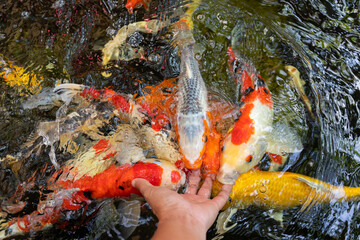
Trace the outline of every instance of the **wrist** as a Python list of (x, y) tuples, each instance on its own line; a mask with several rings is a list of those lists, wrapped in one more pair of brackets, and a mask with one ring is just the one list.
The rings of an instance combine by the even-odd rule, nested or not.
[(152, 239), (154, 240), (167, 239), (161, 236), (172, 236), (171, 239), (195, 239), (197, 240), (206, 239), (206, 234), (207, 230), (203, 223), (196, 219), (191, 216), (191, 214), (183, 214), (175, 216), (167, 216), (160, 219), (158, 223), (158, 228), (155, 234)]

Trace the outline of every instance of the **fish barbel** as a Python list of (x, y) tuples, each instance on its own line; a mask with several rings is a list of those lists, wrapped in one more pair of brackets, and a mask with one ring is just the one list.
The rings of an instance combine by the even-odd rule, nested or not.
[[(302, 206), (301, 211), (305, 210), (309, 207), (317, 203), (328, 203), (331, 201), (337, 202), (344, 201), (352, 201), (360, 199), (360, 188), (335, 186), (310, 177), (295, 173), (285, 172), (273, 172), (253, 170), (242, 174), (237, 179), (230, 195), (231, 201), (224, 206), (224, 209), (229, 207), (242, 208), (246, 208), (253, 205), (267, 209), (271, 209), (282, 210), (292, 208), (298, 206)], [(222, 184), (215, 180), (212, 193), (215, 197), (221, 189)]]
[(198, 63), (194, 57), (193, 46), (189, 45), (183, 48), (181, 55), (181, 63), (179, 80), (178, 85), (177, 121), (178, 125), (179, 143), (181, 151), (184, 156), (184, 162), (186, 167), (190, 169), (198, 169), (201, 165), (201, 157), (205, 149), (205, 139), (206, 141), (205, 131), (206, 125), (208, 121), (206, 112), (208, 108), (207, 99), (207, 91), (199, 69)]

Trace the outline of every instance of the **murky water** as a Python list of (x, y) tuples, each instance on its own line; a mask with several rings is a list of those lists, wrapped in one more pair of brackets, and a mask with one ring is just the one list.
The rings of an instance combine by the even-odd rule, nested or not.
[[(359, 1), (334, 0), (280, 1), (271, 0), (255, 1), (213, 1), (203, 0), (194, 13), (195, 56), (199, 62), (203, 77), (210, 93), (228, 101), (236, 102), (235, 84), (227, 69), (227, 52), (233, 28), (239, 29), (241, 34), (236, 45), (249, 57), (268, 84), (274, 100), (275, 122), (285, 122), (297, 131), (303, 140), (304, 150), (299, 154), (293, 154), (284, 168), (289, 171), (305, 174), (335, 185), (359, 187), (360, 151), (360, 44)], [(61, 82), (73, 82), (101, 88), (110, 86), (118, 92), (141, 94), (143, 88), (179, 74), (179, 61), (176, 49), (170, 44), (171, 34), (165, 29), (154, 35), (141, 33), (130, 38), (132, 47), (139, 50), (143, 49), (147, 61), (140, 60), (118, 61), (110, 66), (111, 77), (103, 77), (101, 50), (106, 43), (122, 26), (145, 19), (175, 15), (173, 11), (183, 4), (172, 1), (152, 2), (148, 12), (141, 7), (131, 16), (126, 10), (122, 1), (103, 0), (99, 1), (9, 1), (5, 2), (0, 14), (0, 58), (14, 61), (16, 65), (24, 68), (27, 73), (36, 74), (40, 82), (39, 87), (33, 89), (23, 85), (13, 86), (2, 77), (0, 81), (0, 157), (21, 152), (20, 146), (25, 142), (40, 120), (54, 120), (56, 108), (25, 110), (20, 106), (30, 95)], [(330, 205), (316, 206), (305, 213), (296, 208), (284, 212), (284, 227), (259, 208), (252, 208), (238, 211), (231, 220), (238, 225), (225, 235), (225, 239), (358, 239), (360, 232), (359, 203), (335, 203)], [(13, 195), (17, 183), (27, 180), (37, 168), (45, 168), (34, 159), (24, 164), (16, 174), (7, 166), (1, 166), (0, 198)], [(310, 101), (311, 112), (291, 83), (292, 79), (285, 69), (285, 65), (292, 65), (300, 71), (301, 78), (305, 81), (304, 90)], [(146, 240), (153, 233), (155, 221), (147, 208), (143, 206), (144, 214), (140, 226), (132, 235)], [(80, 229), (77, 233), (57, 232), (64, 238), (78, 238), (87, 234), (88, 229)], [(214, 226), (208, 233), (209, 240), (215, 235)], [(38, 198), (35, 191), (27, 193), (29, 197)], [(49, 166), (44, 174), (49, 176), (53, 170)], [(28, 81), (31, 86), (33, 74)], [(48, 239), (49, 235), (44, 234), (44, 238)], [(114, 231), (111, 236), (116, 239)]]

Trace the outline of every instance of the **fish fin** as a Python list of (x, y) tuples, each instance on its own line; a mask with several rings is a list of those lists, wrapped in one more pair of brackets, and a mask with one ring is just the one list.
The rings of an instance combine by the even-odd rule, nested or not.
[(285, 66), (285, 70), (288, 72), (292, 79), (292, 80), (290, 83), (291, 86), (295, 88), (298, 93), (303, 101), (304, 104), (313, 119), (315, 118), (313, 113), (310, 101), (307, 96), (305, 92), (303, 87), (306, 83), (300, 77), (300, 73), (297, 68), (294, 67), (290, 65), (286, 65), (288, 66)]
[(309, 197), (304, 203), (301, 208), (300, 211), (301, 212), (307, 213), (307, 212), (318, 202), (312, 198)]
[(277, 123), (273, 124), (271, 133), (269, 134), (268, 139), (268, 146), (266, 151), (275, 154), (284, 156), (286, 153), (290, 153), (299, 152), (303, 149), (303, 145), (300, 136), (296, 133), (294, 129), (290, 128), (287, 124), (281, 123)]
[(296, 177), (297, 180), (302, 182), (313, 188), (318, 192), (321, 191), (325, 192), (332, 193), (331, 189), (329, 189), (325, 186), (316, 182), (314, 182), (303, 177), (299, 176)]
[(139, 224), (141, 211), (141, 202), (138, 198), (134, 200), (128, 201), (123, 200), (119, 205), (117, 209), (121, 216), (121, 225), (120, 223), (122, 235), (127, 240), (129, 237), (135, 230)]
[[(325, 186), (321, 184), (311, 181), (303, 177), (297, 176), (296, 178), (297, 180), (306, 184), (312, 188), (316, 191), (316, 193), (322, 192), (326, 192), (332, 194), (332, 191)], [(313, 206), (317, 203), (316, 199), (312, 198), (314, 197), (309, 197), (303, 205), (300, 211), (302, 212), (306, 212)]]
[(269, 216), (275, 220), (279, 222), (282, 228), (284, 227), (283, 224), (283, 210), (269, 210), (268, 213)]
[(66, 84), (61, 84), (55, 87), (53, 91), (53, 92), (57, 94), (61, 97), (62, 101), (66, 103), (67, 106), (71, 101), (73, 97), (77, 94), (82, 92), (86, 87), (85, 85), (68, 83)]
[(116, 200), (110, 199), (105, 201), (104, 201), (102, 206), (100, 210), (97, 214), (94, 225), (91, 231), (93, 235), (99, 236), (106, 232), (118, 235), (116, 238), (123, 239), (128, 239), (138, 225), (139, 224), (141, 209), (141, 199), (128, 200), (122, 199)]
[(228, 226), (229, 223), (231, 223), (231, 217), (236, 213), (238, 209), (236, 208), (229, 207), (224, 211), (220, 213), (217, 219), (216, 228), (216, 234), (219, 235), (226, 233), (228, 231), (233, 228), (238, 224), (236, 223), (231, 224), (233, 225)]

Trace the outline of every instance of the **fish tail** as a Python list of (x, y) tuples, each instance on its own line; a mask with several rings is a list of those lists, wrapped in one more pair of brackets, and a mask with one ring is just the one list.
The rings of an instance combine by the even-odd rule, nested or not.
[[(341, 187), (341, 190), (342, 188), (345, 194), (345, 200), (350, 201), (356, 201), (360, 200), (360, 187)], [(339, 186), (338, 188), (340, 188)]]
[(256, 69), (252, 63), (241, 56), (240, 54), (233, 50), (232, 46), (231, 45), (228, 50), (229, 63), (228, 61), (230, 71), (236, 83), (237, 84), (241, 86), (240, 92), (241, 94), (245, 94), (249, 91), (253, 91), (257, 82), (258, 78), (257, 76), (258, 76)]

